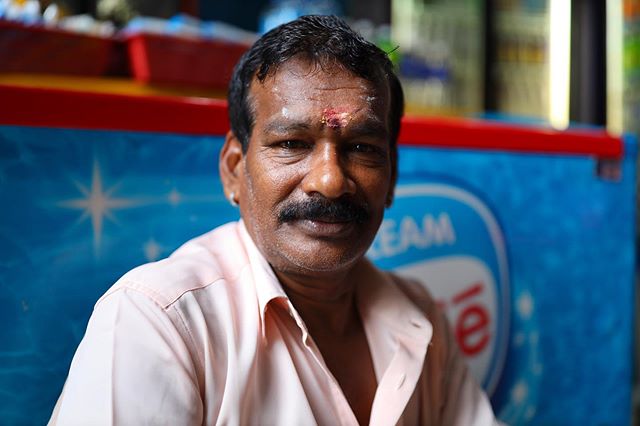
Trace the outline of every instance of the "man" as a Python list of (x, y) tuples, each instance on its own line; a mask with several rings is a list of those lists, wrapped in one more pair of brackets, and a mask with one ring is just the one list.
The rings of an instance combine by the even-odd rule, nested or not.
[(396, 144), (403, 107), (401, 87), (384, 52), (359, 37), (336, 17), (305, 17), (267, 33), (245, 54), (235, 69), (229, 95), (231, 127), (220, 155), (219, 170), (228, 199), (239, 206), (242, 221), (218, 228), (184, 245), (167, 259), (136, 268), (118, 281), (97, 304), (51, 420), (59, 424), (133, 424), (380, 425), (484, 425), (496, 422), (487, 399), (473, 381), (457, 352), (445, 319), (423, 288), (375, 268), (363, 257), (379, 228), (385, 207), (391, 204), (396, 175)]

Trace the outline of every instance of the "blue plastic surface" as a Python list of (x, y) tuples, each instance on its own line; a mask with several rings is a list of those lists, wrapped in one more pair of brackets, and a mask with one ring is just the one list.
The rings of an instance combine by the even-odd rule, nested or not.
[[(45, 424), (61, 389), (72, 357), (96, 300), (117, 278), (133, 266), (166, 256), (184, 241), (238, 216), (223, 197), (217, 171), (217, 156), (223, 138), (127, 132), (66, 130), (0, 126), (0, 322), (0, 420), (6, 424)], [(506, 360), (492, 399), (498, 416), (511, 424), (628, 425), (630, 420), (632, 357), (636, 141), (628, 137), (621, 181), (606, 181), (596, 176), (596, 161), (590, 158), (401, 147), (399, 192), (415, 184), (436, 184), (464, 190), (484, 203), (500, 226), (508, 256), (508, 327)], [(458, 249), (472, 255), (478, 248), (462, 233), (478, 226), (471, 223), (457, 229), (456, 244), (428, 252), (435, 258), (453, 257)], [(399, 196), (385, 218), (394, 221), (420, 208), (420, 202)], [(446, 199), (426, 198), (424, 208), (452, 206), (451, 218), (472, 217)], [(383, 267), (399, 267), (415, 259), (380, 255), (376, 261)], [(498, 269), (489, 256), (485, 262), (495, 274)]]

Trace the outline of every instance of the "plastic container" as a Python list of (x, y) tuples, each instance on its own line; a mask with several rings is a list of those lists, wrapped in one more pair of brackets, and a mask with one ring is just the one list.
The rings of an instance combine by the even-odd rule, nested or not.
[(28, 26), (15, 22), (0, 20), (0, 73), (24, 73), (61, 74), (85, 76), (99, 76), (108, 74), (112, 68), (118, 53), (118, 39), (75, 33), (58, 29), (53, 29), (40, 26)]
[(195, 86), (222, 90), (226, 89), (236, 62), (247, 49), (246, 45), (229, 43), (220, 41), (200, 39), (192, 39), (166, 35), (138, 33), (126, 36), (132, 76), (138, 81), (146, 83)]

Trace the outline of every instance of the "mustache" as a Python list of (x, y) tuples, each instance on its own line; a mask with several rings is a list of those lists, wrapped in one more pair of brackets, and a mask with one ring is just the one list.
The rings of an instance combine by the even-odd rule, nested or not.
[(280, 223), (290, 222), (296, 220), (317, 220), (339, 222), (348, 222), (365, 223), (370, 217), (370, 210), (368, 204), (364, 203), (359, 203), (352, 199), (347, 197), (339, 198), (335, 200), (330, 200), (326, 198), (315, 196), (302, 201), (293, 201), (286, 204), (281, 208), (278, 214), (278, 219)]

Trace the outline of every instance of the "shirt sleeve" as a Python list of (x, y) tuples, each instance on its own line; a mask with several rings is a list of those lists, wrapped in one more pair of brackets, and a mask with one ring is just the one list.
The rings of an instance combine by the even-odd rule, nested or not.
[(73, 359), (68, 377), (48, 425), (193, 425), (202, 423), (203, 407), (193, 360), (187, 346), (165, 310), (145, 295), (135, 290), (120, 288), (99, 301), (90, 319), (86, 332)]

